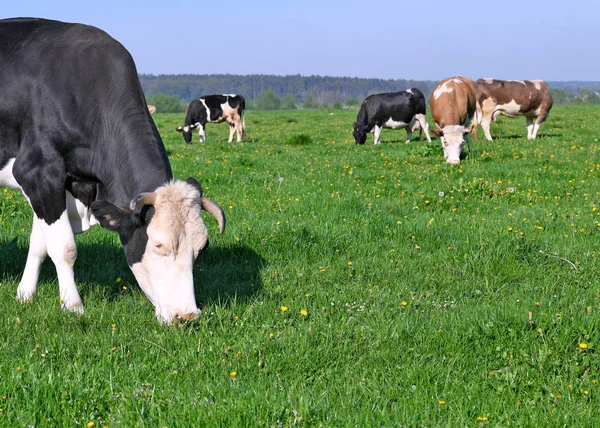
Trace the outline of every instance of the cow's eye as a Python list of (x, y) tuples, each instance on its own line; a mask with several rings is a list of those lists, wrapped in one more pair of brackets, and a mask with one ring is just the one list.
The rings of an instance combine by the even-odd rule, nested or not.
[(168, 252), (163, 243), (162, 243), (154, 241), (152, 243), (151, 251), (155, 254), (161, 256), (166, 256)]

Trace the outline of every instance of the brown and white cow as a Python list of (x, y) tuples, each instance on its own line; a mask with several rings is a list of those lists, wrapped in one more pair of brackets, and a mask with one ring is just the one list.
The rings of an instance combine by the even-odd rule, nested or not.
[(460, 155), (463, 149), (464, 139), (468, 137), (476, 111), (476, 103), (475, 86), (471, 79), (460, 76), (457, 76), (441, 80), (432, 92), (430, 98), (430, 109), (437, 128), (430, 131), (441, 139), (444, 155), (448, 163), (455, 164), (460, 163)]
[(535, 139), (538, 130), (542, 122), (546, 120), (553, 103), (552, 97), (547, 84), (541, 80), (528, 81), (524, 80), (501, 80), (487, 78), (476, 80), (478, 121), (482, 126), (486, 139), (491, 141), (490, 126), (491, 121), (496, 120), (499, 115), (510, 117), (525, 116), (527, 125), (528, 139)]

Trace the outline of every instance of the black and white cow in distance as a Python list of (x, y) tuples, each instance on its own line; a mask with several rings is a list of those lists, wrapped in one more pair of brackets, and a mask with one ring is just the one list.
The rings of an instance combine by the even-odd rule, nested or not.
[(207, 230), (200, 215), (203, 208), (216, 217), (222, 233), (225, 226), (225, 216), (217, 204), (203, 197), (200, 185), (192, 178), (182, 182), (174, 179), (164, 146), (148, 110), (132, 58), (124, 47), (101, 30), (90, 26), (38, 19), (22, 18), (0, 20), (0, 159), (0, 185), (20, 189), (33, 209), (33, 222), (26, 265), (17, 290), (17, 300), (28, 301), (36, 293), (40, 267), (47, 254), (56, 266), (62, 308), (82, 314), (83, 305), (75, 283), (73, 269), (77, 254), (74, 235), (98, 223), (109, 230), (118, 232), (129, 265), (141, 288), (154, 305), (156, 318), (162, 322), (172, 322), (175, 318), (192, 319), (200, 314), (195, 300), (192, 268), (195, 259), (208, 242)]
[(431, 142), (428, 125), (426, 119), (426, 105), (423, 93), (416, 87), (405, 91), (370, 95), (363, 101), (356, 120), (353, 125), (354, 129), (353, 133), (356, 144), (364, 144), (366, 140), (366, 134), (370, 132), (374, 133), (374, 144), (380, 144), (379, 138), (382, 128), (400, 129), (405, 128), (407, 133), (406, 143), (409, 143), (413, 132), (420, 127), (425, 133), (428, 141)]
[(245, 121), (244, 122), (245, 99), (242, 95), (226, 94), (221, 95), (212, 95), (202, 96), (192, 101), (188, 107), (184, 125), (176, 128), (177, 131), (182, 133), (186, 143), (189, 144), (192, 139), (192, 129), (199, 128), (199, 142), (206, 141), (206, 130), (205, 128), (207, 123), (219, 123), (225, 121), (230, 125), (230, 133), (228, 142), (232, 142), (234, 134), (237, 133), (237, 143), (246, 138)]
[[(486, 139), (491, 141), (490, 126), (491, 122), (496, 120), (499, 115), (510, 117), (525, 116), (526, 122), (528, 139), (535, 139), (540, 125), (546, 120), (553, 105), (553, 100), (547, 84), (542, 80), (501, 80), (489, 78), (476, 80), (475, 85), (477, 96), (477, 111), (478, 121), (482, 126)], [(473, 132), (476, 134), (476, 126)]]

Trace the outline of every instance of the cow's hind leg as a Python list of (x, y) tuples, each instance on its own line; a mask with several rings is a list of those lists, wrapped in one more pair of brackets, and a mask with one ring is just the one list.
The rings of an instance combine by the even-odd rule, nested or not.
[(527, 137), (529, 139), (535, 138), (534, 133), (534, 128), (533, 119), (530, 117), (526, 117)]
[(485, 99), (481, 104), (481, 126), (483, 130), (485, 136), (488, 141), (492, 141), (490, 130), (490, 126), (492, 121), (492, 117), (494, 112), (495, 106), (494, 102), (490, 99)]
[(420, 125), (421, 129), (421, 133), (424, 131), (428, 142), (431, 142), (431, 140), (429, 132), (429, 127), (426, 118), (427, 117), (423, 114), (418, 114), (414, 116)]
[[(236, 128), (234, 123), (232, 122), (228, 122), (230, 127), (230, 131), (229, 135), (228, 142), (232, 142), (233, 141), (233, 137), (236, 131)], [(239, 139), (238, 140), (239, 142)]]

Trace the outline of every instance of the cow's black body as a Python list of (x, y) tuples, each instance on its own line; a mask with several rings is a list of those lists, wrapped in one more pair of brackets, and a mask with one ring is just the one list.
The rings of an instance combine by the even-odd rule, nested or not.
[(426, 105), (423, 93), (418, 88), (413, 88), (405, 91), (390, 93), (375, 94), (368, 97), (364, 100), (358, 113), (357, 120), (354, 124), (354, 136), (357, 144), (364, 144), (366, 140), (366, 134), (373, 131), (375, 127), (383, 128), (388, 127), (386, 124), (390, 119), (394, 122), (406, 124), (407, 130), (411, 123), (414, 123), (415, 115), (420, 114), (425, 115), (426, 111)]
[[(161, 139), (148, 111), (132, 58), (124, 47), (101, 30), (90, 26), (38, 19), (18, 19), (0, 20), (0, 171), (14, 158), (12, 173), (30, 202), (36, 215), (48, 224), (55, 222), (66, 209), (66, 191), (88, 206), (95, 202), (92, 210), (101, 223), (106, 206), (126, 207), (137, 194), (155, 189), (172, 179), (172, 171)], [(119, 232), (130, 266), (141, 258), (147, 239), (144, 227), (132, 224)]]

